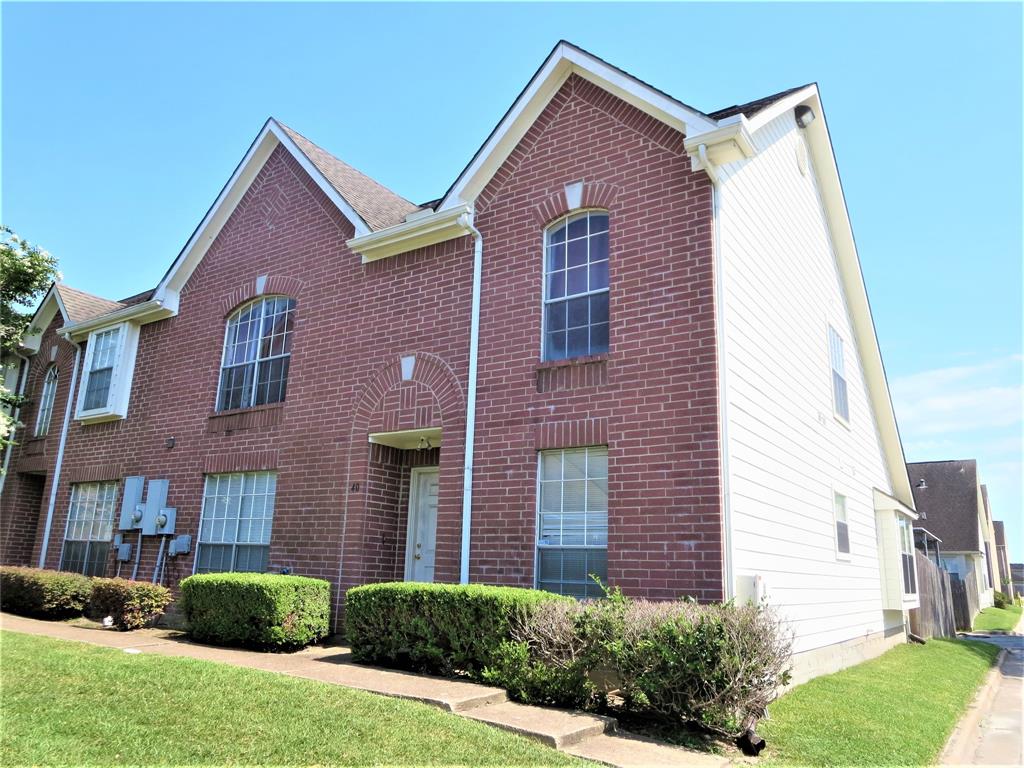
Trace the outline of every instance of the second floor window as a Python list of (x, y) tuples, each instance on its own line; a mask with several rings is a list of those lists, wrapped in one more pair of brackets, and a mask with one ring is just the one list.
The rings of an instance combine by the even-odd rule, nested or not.
[(294, 318), (295, 301), (289, 298), (278, 296), (260, 299), (237, 310), (228, 320), (223, 356), (217, 407), (218, 411), (243, 408), (285, 401)]
[(122, 328), (118, 327), (95, 334), (89, 342), (93, 345), (86, 382), (83, 411), (90, 411), (108, 408), (115, 365), (118, 358)]
[(558, 220), (547, 229), (545, 239), (543, 360), (552, 361), (605, 353), (609, 348), (609, 215), (602, 211), (583, 211)]
[(847, 379), (845, 373), (844, 350), (844, 341), (835, 328), (830, 325), (828, 331), (829, 339), (830, 361), (832, 377), (833, 398), (835, 415), (845, 422), (849, 422), (849, 409)]
[(55, 366), (51, 366), (46, 373), (39, 402), (39, 408), (35, 428), (35, 436), (39, 437), (44, 436), (48, 433), (58, 382), (58, 370)]

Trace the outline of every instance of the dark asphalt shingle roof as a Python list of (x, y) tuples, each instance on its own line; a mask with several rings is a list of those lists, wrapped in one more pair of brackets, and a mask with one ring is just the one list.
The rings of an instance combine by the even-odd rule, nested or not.
[[(908, 463), (907, 467), (917, 511), (923, 515), (928, 529), (942, 540), (942, 547), (945, 552), (981, 551), (979, 539), (979, 516), (981, 512), (978, 495), (977, 464), (975, 460), (956, 460), (951, 461)], [(926, 488), (918, 488), (920, 480), (925, 480)]]
[(1006, 547), (1005, 528), (1003, 521), (993, 521), (994, 532), (996, 545)]
[(70, 323), (79, 323), (124, 308), (127, 304), (106, 299), (71, 287), (59, 282), (56, 287), (63, 305), (69, 317)]
[(283, 129), (299, 148), (341, 196), (359, 215), (374, 232), (401, 223), (409, 213), (419, 210), (419, 206), (403, 198), (378, 182), (339, 159), (289, 127), (279, 123)]
[(721, 120), (741, 113), (749, 118), (781, 99), (812, 84), (806, 84), (795, 87), (739, 105), (734, 105), (709, 113), (708, 116), (716, 120)]

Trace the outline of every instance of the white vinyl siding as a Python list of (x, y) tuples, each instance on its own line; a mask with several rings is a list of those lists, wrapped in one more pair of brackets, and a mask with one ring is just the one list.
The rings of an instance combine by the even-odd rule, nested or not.
[(608, 506), (608, 463), (606, 447), (542, 451), (540, 457), (537, 581), (538, 588), (576, 597), (600, 597), (603, 593), (594, 576), (604, 585), (607, 581)]
[[(727, 424), (726, 458), (729, 475), (730, 545), (735, 586), (742, 595), (758, 575), (770, 603), (778, 605), (794, 631), (796, 653), (866, 636), (900, 624), (900, 615), (883, 613), (873, 488), (892, 492), (847, 310), (844, 291), (812, 172), (802, 176), (796, 163), (802, 135), (789, 111), (754, 135), (759, 153), (750, 160), (720, 166), (718, 233), (720, 240), (724, 399)], [(835, 418), (830, 352), (826, 335), (829, 325), (846, 341), (843, 358), (850, 426)], [(844, 494), (850, 554), (838, 557), (833, 488)]]
[(82, 483), (72, 485), (67, 526), (61, 560), (60, 569), (82, 573), (88, 576), (101, 576), (105, 575), (117, 506), (119, 484), (115, 481)]
[(231, 571), (265, 571), (267, 567), (276, 493), (276, 472), (254, 472), (208, 475), (205, 482), (196, 565), (196, 573)]

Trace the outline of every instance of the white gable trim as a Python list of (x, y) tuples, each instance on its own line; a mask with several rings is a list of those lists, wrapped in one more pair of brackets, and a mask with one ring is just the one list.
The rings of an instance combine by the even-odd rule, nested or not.
[(68, 325), (70, 321), (69, 316), (64, 306), (56, 282), (51, 285), (29, 323), (26, 331), (21, 341), (21, 346), (29, 350), (34, 354), (39, 351), (42, 337), (48, 327), (58, 312), (62, 315), (64, 325)]
[(574, 46), (562, 41), (554, 49), (438, 206), (439, 210), (472, 203), (504, 162), (564, 82), (575, 73), (646, 113), (684, 133), (701, 133), (717, 128), (716, 122), (695, 110), (688, 108), (664, 94)]
[(295, 144), (279, 124), (271, 117), (264, 125), (260, 132), (209, 210), (155, 290), (153, 299), (176, 314), (180, 292), (206, 253), (208, 249), (278, 144), (284, 146), (330, 200), (353, 226), (356, 236), (370, 234), (370, 228), (301, 150)]
[(857, 346), (895, 498), (912, 511), (915, 506), (897, 423), (885, 372), (848, 210), (826, 120), (817, 87), (812, 85), (782, 99), (760, 112), (746, 123), (751, 135), (796, 105), (805, 104), (813, 110), (816, 119), (804, 130), (817, 178), (839, 271), (850, 313)]

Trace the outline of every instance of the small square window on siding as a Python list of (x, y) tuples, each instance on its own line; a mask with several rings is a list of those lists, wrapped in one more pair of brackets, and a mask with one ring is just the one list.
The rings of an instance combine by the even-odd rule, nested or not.
[(603, 596), (603, 592), (590, 576), (596, 576), (603, 584), (607, 581), (608, 504), (608, 464), (606, 447), (544, 451), (540, 453), (539, 508), (537, 579), (538, 588), (579, 598)]
[(118, 498), (118, 483), (114, 481), (72, 484), (67, 528), (60, 566), (61, 570), (77, 572), (89, 576), (105, 576)]
[(196, 569), (197, 573), (236, 571), (264, 572), (267, 568), (276, 492), (276, 472), (250, 472), (213, 475), (207, 475), (201, 517)]
[(848, 387), (845, 373), (844, 350), (844, 343), (842, 338), (833, 326), (829, 326), (829, 344), (834, 410), (835, 415), (845, 421), (849, 421)]
[(847, 498), (843, 495), (838, 493), (834, 493), (834, 506), (835, 524), (836, 544), (837, 552), (841, 554), (850, 554), (850, 547), (849, 530), (847, 510)]
[(584, 211), (559, 220), (547, 229), (545, 239), (543, 360), (552, 361), (604, 353), (609, 350), (609, 215), (602, 211)]

